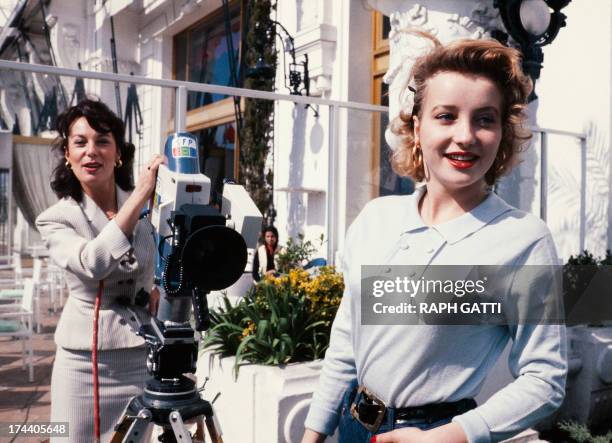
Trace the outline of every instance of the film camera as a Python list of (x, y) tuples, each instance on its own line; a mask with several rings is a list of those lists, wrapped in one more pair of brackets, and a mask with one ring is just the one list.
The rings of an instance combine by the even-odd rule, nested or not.
[(159, 288), (161, 296), (157, 315), (150, 324), (142, 326), (139, 333), (144, 337), (148, 348), (147, 368), (151, 376), (142, 395), (133, 398), (128, 405), (111, 442), (136, 442), (152, 422), (165, 429), (159, 438), (161, 442), (191, 441), (191, 437), (184, 425), (185, 420), (204, 417), (212, 442), (222, 442), (220, 428), (210, 403), (202, 399), (192, 378), (184, 375), (195, 373), (198, 347), (194, 329), (191, 325), (191, 312), (196, 331), (206, 331), (210, 323), (207, 296), (209, 292), (227, 288), (242, 276), (247, 262), (247, 244), (255, 246), (261, 225), (261, 214), (242, 186), (226, 183), (219, 204), (210, 205), (211, 180), (199, 172), (198, 139), (190, 133), (181, 132), (169, 136), (164, 149), (169, 164), (160, 166), (151, 213), (151, 220), (158, 249), (156, 257), (155, 282)]

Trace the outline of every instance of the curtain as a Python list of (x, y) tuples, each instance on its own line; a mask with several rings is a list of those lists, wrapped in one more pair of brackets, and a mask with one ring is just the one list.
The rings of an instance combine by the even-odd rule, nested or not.
[(50, 181), (51, 173), (55, 165), (56, 159), (50, 152), (51, 139), (46, 139), (30, 137), (20, 137), (14, 136), (13, 163), (13, 192), (16, 203), (31, 228), (36, 229), (34, 223), (37, 216), (47, 208), (57, 202), (57, 198), (50, 187)]

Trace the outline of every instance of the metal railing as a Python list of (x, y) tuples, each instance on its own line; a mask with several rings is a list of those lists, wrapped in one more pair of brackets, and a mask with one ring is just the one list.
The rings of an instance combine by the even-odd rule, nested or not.
[[(338, 140), (337, 126), (342, 108), (363, 111), (388, 113), (388, 107), (363, 103), (325, 99), (314, 97), (293, 95), (200, 83), (103, 72), (86, 71), (52, 66), (0, 60), (0, 69), (6, 69), (51, 75), (162, 87), (174, 89), (175, 97), (175, 127), (177, 131), (185, 130), (186, 120), (188, 91), (222, 94), (257, 99), (285, 101), (306, 105), (321, 105), (330, 107), (328, 119), (329, 128), (328, 141), (328, 170), (326, 200), (327, 261), (333, 262), (337, 243), (337, 233), (334, 228), (337, 222), (337, 191), (340, 183), (337, 171), (338, 154), (337, 150)], [(584, 250), (586, 226), (586, 134), (541, 127), (531, 127), (532, 132), (540, 134), (540, 178), (540, 217), (546, 222), (548, 206), (548, 173), (548, 135), (562, 135), (577, 138), (580, 142), (581, 149), (580, 180), (580, 250)]]
[(587, 156), (586, 135), (582, 133), (541, 127), (531, 127), (532, 132), (539, 133), (540, 137), (540, 218), (546, 222), (548, 217), (548, 135), (560, 135), (575, 138), (580, 142), (580, 183), (579, 234), (579, 252), (585, 250), (586, 236), (586, 199), (587, 177)]
[(388, 113), (388, 107), (363, 103), (324, 99), (315, 97), (292, 95), (200, 83), (103, 72), (84, 71), (80, 70), (46, 65), (33, 64), (4, 60), (0, 60), (0, 69), (16, 70), (35, 73), (105, 81), (163, 87), (174, 89), (175, 97), (175, 131), (184, 130), (186, 125), (187, 99), (188, 91), (222, 94), (226, 95), (275, 101), (286, 101), (306, 105), (320, 105), (329, 107), (328, 164), (328, 172), (326, 199), (326, 217), (327, 255), (329, 263), (333, 263), (336, 248), (338, 241), (335, 227), (337, 223), (337, 193), (339, 181), (337, 174), (337, 146), (338, 142), (337, 125), (341, 108), (363, 111)]

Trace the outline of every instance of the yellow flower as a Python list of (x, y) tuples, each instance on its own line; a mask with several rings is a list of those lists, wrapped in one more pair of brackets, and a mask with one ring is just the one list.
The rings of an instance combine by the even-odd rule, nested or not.
[(249, 320), (247, 324), (247, 327), (243, 329), (242, 333), (241, 340), (247, 337), (247, 336), (252, 335), (256, 332), (256, 324)]

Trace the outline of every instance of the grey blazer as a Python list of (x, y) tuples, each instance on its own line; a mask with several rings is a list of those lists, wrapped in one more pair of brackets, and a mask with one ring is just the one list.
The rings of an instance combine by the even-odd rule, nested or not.
[[(139, 220), (130, 238), (126, 237), (114, 220), (109, 221), (103, 211), (84, 193), (81, 204), (70, 198), (64, 198), (40, 214), (36, 221), (36, 225), (55, 263), (67, 271), (67, 280), (70, 294), (63, 311), (55, 333), (55, 341), (58, 346), (73, 350), (90, 350), (93, 336), (93, 308), (100, 280), (105, 280), (99, 316), (98, 349), (103, 350), (137, 347), (144, 345), (144, 340), (136, 334), (140, 323), (150, 321), (146, 309), (134, 306), (135, 295), (142, 288), (149, 293), (153, 283), (155, 244), (152, 234), (154, 229), (147, 219)], [(117, 199), (118, 207), (122, 206), (129, 194), (117, 187)]]

